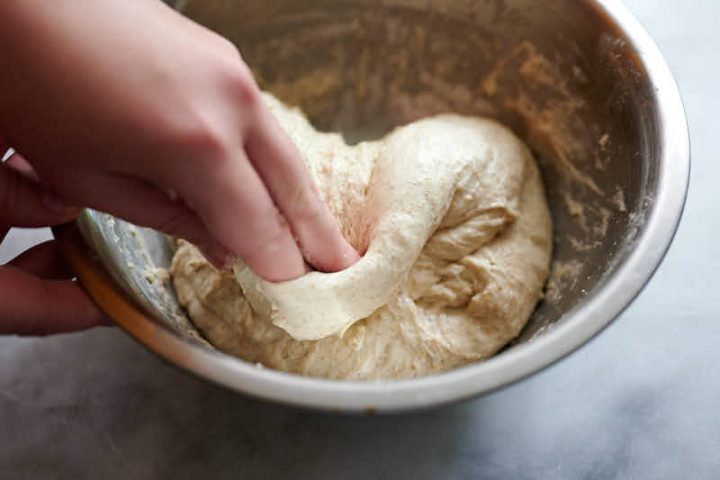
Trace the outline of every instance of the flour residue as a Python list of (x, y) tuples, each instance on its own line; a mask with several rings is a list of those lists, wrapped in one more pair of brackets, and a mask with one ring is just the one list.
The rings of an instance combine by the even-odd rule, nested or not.
[[(392, 128), (429, 116), (446, 112), (492, 117), (511, 127), (531, 147), (542, 168), (555, 226), (555, 256), (545, 304), (536, 314), (539, 326), (552, 321), (578, 301), (580, 290), (592, 287), (604, 273), (611, 270), (618, 250), (633, 241), (643, 222), (643, 202), (627, 190), (631, 177), (624, 166), (637, 164), (627, 132), (617, 127), (614, 116), (600, 110), (597, 102), (626, 102), (625, 91), (595, 77), (603, 62), (632, 80), (631, 66), (622, 64), (626, 45), (610, 32), (600, 37), (596, 52), (589, 52), (567, 39), (539, 40), (521, 23), (531, 9), (536, 14), (546, 7), (532, 1), (519, 10), (504, 2), (414, 2), (410, 0), (383, 0), (363, 6), (351, 5), (333, 12), (311, 7), (280, 14), (241, 31), (234, 27), (223, 32), (239, 43), (261, 86), (291, 105), (299, 106), (321, 131), (341, 131), (350, 142), (383, 137)], [(218, 24), (241, 24), (243, 7), (229, 8), (230, 1), (188, 2), (199, 10), (237, 11), (235, 20), (218, 20)], [(612, 90), (610, 98), (590, 99), (591, 92), (599, 87)]]

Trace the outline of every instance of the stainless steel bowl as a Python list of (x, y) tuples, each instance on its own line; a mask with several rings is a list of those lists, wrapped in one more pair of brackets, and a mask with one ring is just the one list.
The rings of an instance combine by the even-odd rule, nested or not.
[(654, 42), (623, 5), (615, 0), (499, 0), (495, 1), (439, 0), (256, 0), (188, 0), (176, 4), (184, 13), (236, 42), (262, 85), (290, 104), (299, 105), (319, 128), (342, 131), (350, 141), (376, 136), (394, 126), (441, 110), (498, 117), (524, 138), (534, 150), (543, 169), (555, 225), (554, 261), (547, 296), (519, 338), (494, 358), (449, 372), (412, 380), (376, 382), (333, 381), (301, 377), (265, 369), (221, 353), (206, 344), (177, 303), (170, 285), (154, 280), (155, 269), (168, 266), (173, 244), (156, 232), (137, 228), (103, 214), (88, 212), (80, 219), (81, 231), (112, 276), (149, 315), (139, 324), (124, 325), (131, 335), (168, 361), (226, 387), (267, 399), (316, 408), (347, 410), (406, 410), (454, 401), (504, 386), (549, 365), (584, 344), (610, 322), (633, 300), (654, 272), (671, 241), (684, 206), (689, 170), (688, 136), (682, 103), (670, 72)]

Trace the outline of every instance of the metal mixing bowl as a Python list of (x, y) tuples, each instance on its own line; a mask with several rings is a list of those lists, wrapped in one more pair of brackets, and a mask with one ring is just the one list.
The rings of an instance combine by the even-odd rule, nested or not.
[(615, 0), (495, 0), (366, 0), (189, 0), (175, 4), (184, 13), (236, 42), (263, 87), (287, 102), (301, 107), (319, 129), (343, 131), (348, 141), (378, 136), (392, 127), (440, 111), (494, 116), (513, 128), (533, 148), (542, 168), (554, 219), (555, 237), (553, 269), (545, 298), (518, 339), (492, 359), (442, 374), (411, 380), (375, 382), (348, 382), (306, 378), (262, 368), (216, 351), (203, 340), (178, 305), (170, 284), (157, 281), (154, 272), (168, 265), (174, 244), (155, 231), (134, 227), (101, 213), (87, 212), (79, 222), (85, 238), (116, 281), (148, 314), (139, 324), (121, 324), (142, 343), (165, 359), (206, 379), (258, 397), (310, 407), (346, 410), (405, 410), (453, 401), (495, 389), (542, 369), (582, 345), (618, 316), (648, 281), (669, 246), (683, 208), (689, 173), (688, 135), (682, 104), (670, 71), (650, 37), (622, 4)]

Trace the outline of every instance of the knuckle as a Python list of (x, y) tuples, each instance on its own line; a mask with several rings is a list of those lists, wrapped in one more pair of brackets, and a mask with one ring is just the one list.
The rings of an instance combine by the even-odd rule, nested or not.
[[(245, 141), (246, 130), (254, 117), (254, 113), (260, 111), (262, 99), (260, 90), (247, 66), (239, 58), (229, 62), (224, 62), (219, 66), (220, 97), (214, 96), (211, 101), (196, 105), (190, 105), (168, 121), (168, 136), (166, 140), (169, 150), (177, 153), (177, 158), (189, 158), (193, 161), (198, 161), (208, 168), (213, 168), (228, 161), (235, 156), (237, 150)], [(212, 107), (221, 104), (230, 104), (239, 106), (234, 113)]]
[(244, 61), (241, 53), (236, 45), (231, 41), (223, 37), (222, 40), (222, 46), (223, 50), (231, 61), (239, 62), (238, 61), (244, 65)]
[(241, 58), (241, 55), (236, 45), (231, 41), (225, 37), (216, 33), (212, 32), (210, 34), (214, 37), (217, 44), (217, 51), (221, 52), (224, 55), (226, 55), (234, 60)]
[(241, 103), (245, 109), (255, 110), (259, 108), (261, 103), (261, 94), (259, 88), (249, 73), (239, 73), (239, 77), (236, 81), (235, 87)]
[(237, 141), (237, 134), (227, 120), (209, 108), (200, 108), (190, 107), (189, 109), (169, 121), (169, 125), (165, 131), (168, 135), (164, 137), (165, 149), (174, 153), (177, 158), (182, 158), (194, 161), (210, 161), (214, 163), (228, 157), (231, 151), (231, 145)]
[(176, 135), (177, 139), (176, 143), (181, 146), (184, 156), (189, 155), (193, 161), (197, 160), (214, 164), (222, 161), (228, 157), (230, 152), (229, 143), (224, 129), (216, 127), (212, 121), (204, 118), (200, 115), (197, 115), (183, 128)]
[(240, 60), (236, 60), (229, 65), (225, 72), (225, 77), (229, 86), (230, 90), (234, 95), (239, 105), (245, 110), (259, 108), (261, 101), (261, 93), (252, 73), (248, 66)]

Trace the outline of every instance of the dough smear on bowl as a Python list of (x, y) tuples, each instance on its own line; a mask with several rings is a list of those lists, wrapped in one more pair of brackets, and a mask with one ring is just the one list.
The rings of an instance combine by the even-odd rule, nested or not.
[(447, 114), (431, 117), (394, 130), (381, 140), (348, 146), (339, 134), (317, 132), (299, 111), (288, 108), (268, 94), (264, 99), (300, 150), (329, 207), (342, 224), (344, 236), (365, 256), (351, 268), (337, 273), (312, 272), (296, 280), (274, 284), (260, 279), (240, 262), (233, 271), (217, 271), (192, 245), (181, 241), (170, 268), (178, 298), (199, 330), (218, 349), (264, 366), (304, 375), (342, 379), (394, 379), (416, 377), (449, 369), (492, 356), (521, 331), (542, 295), (550, 264), (552, 237), (551, 221), (539, 171), (528, 149), (512, 132), (492, 120)]

